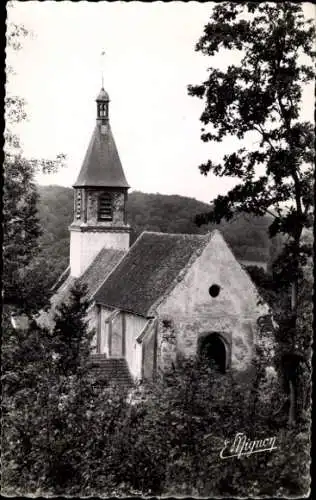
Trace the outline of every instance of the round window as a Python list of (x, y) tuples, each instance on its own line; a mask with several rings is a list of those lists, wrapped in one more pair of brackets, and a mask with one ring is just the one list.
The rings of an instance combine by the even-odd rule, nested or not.
[(209, 289), (209, 293), (211, 297), (217, 297), (219, 294), (220, 290), (220, 286), (216, 284), (213, 284)]

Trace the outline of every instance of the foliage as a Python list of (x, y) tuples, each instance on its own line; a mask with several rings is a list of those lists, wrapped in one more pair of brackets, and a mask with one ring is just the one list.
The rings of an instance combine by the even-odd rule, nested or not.
[[(271, 414), (262, 415), (262, 407), (256, 403), (248, 382), (243, 386), (228, 375), (219, 375), (212, 368), (194, 360), (180, 363), (176, 370), (153, 382), (139, 385), (128, 398), (119, 388), (98, 386), (92, 377), (64, 376), (41, 350), (35, 379), (21, 379), (21, 385), (15, 388), (14, 397), (6, 398), (5, 412), (4, 479), (5, 491), (20, 494), (99, 496), (161, 495), (170, 496), (231, 496), (272, 495), (283, 494), (287, 496), (306, 494), (308, 487), (308, 430), (304, 420), (296, 431), (289, 431), (274, 422)], [(277, 451), (258, 453), (248, 457), (221, 460), (219, 455), (226, 439), (233, 439), (237, 432), (245, 433), (248, 438), (257, 439), (276, 436)], [(24, 371), (34, 374), (29, 355)], [(35, 341), (32, 347), (39, 350), (39, 343)]]
[[(4, 319), (2, 355), (3, 419), (3, 483), (8, 490), (17, 493), (36, 493), (37, 489), (49, 492), (51, 488), (58, 488), (58, 481), (55, 485), (56, 477), (60, 476), (59, 481), (63, 483), (71, 465), (66, 463), (69, 455), (64, 456), (65, 448), (71, 448), (74, 438), (76, 426), (83, 430), (80, 426), (86, 423), (81, 417), (85, 409), (82, 405), (82, 397), (88, 392), (86, 403), (89, 399), (90, 380), (84, 379), (89, 357), (92, 332), (87, 331), (85, 320), (88, 305), (83, 298), (83, 290), (79, 287), (72, 289), (69, 303), (62, 306), (58, 314), (55, 329), (52, 333), (40, 327), (33, 320), (27, 329), (12, 329), (9, 309)], [(61, 475), (62, 463), (65, 467)]]
[(18, 292), (16, 283), (19, 281), (19, 272), (30, 262), (36, 251), (36, 242), (40, 232), (39, 222), (36, 207), (37, 197), (34, 183), (32, 181), (33, 173), (30, 171), (28, 162), (20, 158), (15, 158), (14, 161), (7, 161), (5, 165), (3, 197), (3, 224), (4, 236), (3, 255), (5, 263), (4, 271), (5, 293), (5, 301), (14, 301), (16, 293)]
[[(211, 57), (224, 49), (243, 51), (240, 64), (229, 66), (224, 72), (211, 67), (208, 79), (201, 85), (189, 86), (189, 93), (205, 100), (206, 107), (201, 117), (202, 124), (210, 126), (211, 132), (203, 132), (201, 138), (205, 141), (220, 141), (227, 135), (235, 135), (242, 140), (248, 132), (256, 132), (259, 136), (259, 146), (254, 151), (243, 148), (231, 154), (225, 155), (222, 164), (215, 165), (211, 160), (200, 167), (202, 173), (237, 177), (243, 181), (224, 196), (218, 196), (211, 211), (197, 218), (198, 223), (218, 222), (223, 218), (230, 219), (237, 210), (260, 215), (272, 213), (274, 219), (270, 227), (270, 236), (280, 233), (290, 236), (290, 241), (300, 239), (303, 226), (309, 228), (312, 203), (313, 128), (311, 123), (300, 121), (300, 105), (302, 94), (302, 85), (312, 81), (314, 76), (313, 68), (310, 64), (303, 64), (299, 56), (304, 54), (308, 63), (314, 57), (313, 46), (315, 31), (311, 20), (304, 19), (301, 6), (285, 2), (281, 5), (246, 3), (241, 4), (225, 2), (215, 8), (211, 19), (195, 49)], [(261, 166), (265, 166), (264, 175), (258, 173)]]
[[(305, 411), (309, 410), (311, 402), (311, 359), (312, 329), (313, 321), (312, 310), (313, 306), (312, 301), (313, 280), (312, 263), (312, 257), (309, 257), (302, 269), (299, 284), (298, 311), (295, 340), (295, 348), (292, 347), (291, 324), (291, 291), (290, 286), (292, 277), (285, 273), (281, 263), (277, 260), (274, 265), (271, 273), (267, 273), (261, 269), (250, 265), (247, 270), (258, 289), (260, 295), (270, 306), (273, 311), (273, 315), (278, 327), (275, 331), (276, 348), (275, 363), (284, 386), (288, 389), (289, 380), (295, 380), (297, 395), (296, 410), (298, 418)], [(311, 233), (307, 232), (303, 236), (303, 244), (311, 246), (313, 237)]]
[(85, 363), (91, 351), (91, 344), (94, 333), (92, 330), (89, 335), (86, 333), (88, 327), (85, 315), (89, 305), (88, 301), (84, 298), (87, 290), (86, 286), (77, 284), (69, 292), (69, 296), (66, 302), (61, 304), (57, 309), (54, 319), (54, 327), (52, 331), (52, 347), (55, 357), (56, 369), (65, 376), (75, 375), (80, 367), (85, 368)]
[[(15, 126), (26, 119), (25, 100), (19, 96), (10, 94), (10, 78), (14, 72), (13, 68), (8, 65), (8, 81), (5, 102), (5, 115), (6, 119), (5, 136), (4, 178), (3, 197), (3, 246), (4, 272), (3, 276), (4, 302), (17, 309), (26, 311), (31, 315), (35, 309), (42, 307), (47, 302), (48, 298), (46, 293), (45, 270), (42, 270), (42, 276), (39, 280), (44, 283), (36, 292), (29, 281), (30, 275), (33, 271), (39, 276), (39, 270), (34, 261), (38, 254), (38, 240), (41, 230), (39, 219), (37, 215), (37, 208), (38, 196), (34, 179), (35, 175), (38, 170), (45, 172), (55, 170), (63, 164), (65, 158), (63, 154), (57, 155), (55, 160), (37, 159), (28, 159), (24, 156)], [(22, 49), (24, 38), (29, 36), (28, 30), (22, 25), (9, 23), (7, 29), (7, 57), (9, 61), (12, 53)], [(14, 4), (10, 4), (9, 8), (14, 8)], [(33, 296), (34, 291), (38, 297)]]
[[(184, 362), (172, 373), (148, 387), (141, 390), (143, 401), (133, 406), (134, 416), (132, 430), (123, 436), (125, 455), (129, 457), (128, 468), (124, 462), (125, 481), (125, 494), (137, 490), (143, 494), (174, 496), (240, 496), (265, 495), (272, 496), (280, 492), (289, 495), (306, 493), (308, 486), (308, 436), (306, 422), (301, 422), (299, 430), (294, 433), (283, 428), (274, 420), (271, 412), (262, 413), (262, 404), (257, 403), (248, 380), (244, 386), (234, 380), (230, 375), (220, 376), (208, 367), (193, 360)], [(226, 439), (232, 439), (239, 431), (254, 439), (275, 435), (280, 450), (274, 454), (264, 453), (238, 459), (221, 460), (219, 454)], [(298, 458), (297, 445), (299, 441), (301, 452)], [(293, 470), (298, 471), (301, 475), (293, 477)], [(263, 470), (269, 470), (269, 475), (263, 474)]]
[[(241, 147), (236, 151), (225, 155), (221, 163), (216, 164), (211, 160), (200, 166), (201, 173), (205, 175), (210, 172), (218, 176), (230, 176), (239, 179), (239, 183), (225, 195), (220, 195), (215, 199), (211, 210), (196, 217), (196, 222), (200, 224), (230, 220), (235, 213), (245, 212), (260, 216), (268, 213), (273, 217), (268, 231), (270, 237), (281, 235), (287, 238), (275, 265), (282, 279), (291, 279), (291, 307), (282, 331), (287, 335), (293, 352), (298, 341), (299, 333), (297, 329), (299, 288), (302, 269), (311, 253), (310, 247), (302, 242), (302, 233), (312, 225), (313, 200), (314, 129), (311, 123), (303, 120), (301, 113), (302, 90), (314, 80), (314, 52), (315, 30), (312, 19), (305, 19), (301, 5), (288, 2), (278, 4), (249, 2), (245, 3), (224, 2), (216, 6), (202, 36), (196, 46), (196, 50), (208, 56), (233, 51), (240, 56), (240, 62), (224, 69), (210, 68), (208, 78), (201, 85), (189, 86), (189, 94), (205, 100), (205, 108), (200, 118), (203, 125), (201, 139), (206, 142), (211, 141), (219, 142), (228, 135), (234, 135), (240, 140), (258, 139), (255, 147)], [(292, 372), (296, 370), (298, 359), (292, 351)]]
[[(271, 206), (275, 209), (271, 233), (283, 232), (292, 236), (295, 226), (308, 225), (312, 199), (311, 187), (313, 155), (313, 124), (299, 121), (302, 85), (314, 80), (313, 66), (301, 62), (299, 57), (303, 52), (308, 59), (313, 57), (314, 28), (311, 20), (305, 20), (300, 6), (285, 2), (281, 5), (225, 2), (215, 7), (211, 20), (204, 29), (204, 33), (195, 49), (211, 57), (224, 49), (244, 51), (239, 65), (229, 66), (224, 72), (211, 67), (208, 79), (201, 85), (189, 86), (189, 93), (205, 100), (206, 107), (201, 117), (202, 124), (210, 126), (211, 132), (202, 133), (201, 139), (205, 141), (220, 141), (227, 135), (235, 135), (242, 140), (248, 132), (257, 132), (260, 142), (256, 151), (250, 151), (243, 148), (234, 153), (225, 156), (222, 164), (216, 165), (211, 161), (200, 167), (202, 173), (212, 172), (216, 175), (235, 176), (244, 181), (226, 195), (217, 197), (212, 211), (199, 221), (218, 221), (223, 217), (230, 218), (236, 210), (262, 215), (268, 212)], [(290, 207), (282, 216), (281, 203), (292, 201), (296, 194), (297, 208)], [(260, 165), (265, 165), (265, 174), (259, 177), (255, 175)], [(246, 16), (247, 11), (253, 15)]]

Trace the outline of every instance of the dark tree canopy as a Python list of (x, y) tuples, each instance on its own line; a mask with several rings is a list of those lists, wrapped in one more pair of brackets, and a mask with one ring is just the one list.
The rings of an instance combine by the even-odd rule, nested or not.
[[(223, 56), (232, 50), (238, 63), (229, 65), (225, 70), (209, 67), (207, 79), (202, 84), (188, 86), (189, 94), (204, 100), (205, 107), (200, 118), (203, 125), (201, 139), (206, 142), (219, 142), (228, 136), (236, 136), (240, 141), (240, 148), (225, 155), (219, 164), (210, 159), (200, 166), (201, 173), (237, 178), (240, 182), (225, 195), (219, 195), (213, 202), (210, 210), (197, 216), (196, 221), (198, 225), (232, 219), (237, 212), (245, 212), (260, 216), (270, 214), (273, 218), (269, 228), (269, 236), (281, 235), (285, 237), (283, 252), (276, 263), (280, 278), (289, 280), (291, 291), (290, 311), (286, 311), (284, 331), (290, 342), (290, 351), (292, 358), (297, 350), (299, 330), (298, 305), (303, 269), (312, 250), (311, 245), (302, 242), (303, 230), (309, 229), (312, 224), (313, 202), (314, 127), (302, 117), (302, 100), (304, 88), (314, 80), (315, 38), (314, 22), (304, 16), (302, 4), (286, 2), (265, 3), (245, 2), (224, 2), (216, 5), (195, 50), (211, 58), (218, 54)], [(289, 421), (293, 422), (295, 400), (291, 397)]]
[[(4, 137), (5, 143), (3, 202), (3, 259), (4, 263), (3, 284), (3, 297), (4, 303), (19, 310), (24, 310), (30, 314), (39, 309), (47, 302), (48, 289), (45, 268), (41, 268), (35, 260), (39, 252), (39, 237), (41, 233), (40, 223), (37, 213), (37, 207), (38, 195), (35, 183), (35, 175), (38, 171), (51, 172), (63, 165), (65, 157), (62, 153), (54, 159), (43, 159), (25, 158), (15, 126), (27, 118), (25, 98), (10, 93), (10, 80), (14, 72), (14, 68), (10, 66), (11, 56), (14, 51), (23, 50), (23, 40), (29, 36), (29, 32), (23, 25), (19, 25), (9, 22), (7, 28), (7, 84), (5, 100), (5, 116), (6, 120)], [(9, 8), (14, 8), (13, 3)]]
[(212, 210), (197, 217), (197, 223), (218, 222), (223, 218), (230, 219), (236, 211), (245, 211), (260, 215), (273, 212), (274, 220), (270, 228), (270, 234), (285, 233), (295, 240), (299, 239), (303, 227), (311, 225), (312, 187), (312, 167), (314, 159), (314, 143), (313, 127), (311, 123), (301, 120), (300, 113), (303, 87), (315, 77), (311, 63), (314, 55), (313, 47), (315, 32), (312, 21), (304, 18), (301, 5), (286, 2), (278, 3), (234, 3), (226, 2), (217, 5), (209, 22), (204, 28), (204, 32), (195, 49), (208, 56), (213, 56), (223, 50), (242, 51), (241, 64), (231, 65), (224, 71), (210, 67), (208, 77), (201, 85), (189, 86), (189, 94), (204, 99), (205, 107), (200, 119), (203, 124), (201, 139), (205, 141), (220, 141), (226, 136), (233, 135), (242, 140), (250, 133), (255, 133), (260, 141), (252, 151), (243, 147), (233, 153), (225, 155), (222, 162), (217, 164), (210, 160), (200, 166), (201, 173), (205, 175), (209, 172), (219, 176), (238, 177), (241, 182), (224, 196), (218, 196), (214, 201)]
[(53, 349), (57, 357), (57, 363), (59, 371), (65, 375), (76, 374), (81, 368), (85, 368), (85, 363), (81, 362), (87, 360), (91, 350), (91, 342), (95, 331), (88, 331), (88, 323), (86, 317), (87, 311), (89, 304), (85, 297), (87, 290), (85, 286), (77, 283), (69, 292), (69, 299), (58, 307), (54, 318), (55, 324), (52, 334), (52, 343)]

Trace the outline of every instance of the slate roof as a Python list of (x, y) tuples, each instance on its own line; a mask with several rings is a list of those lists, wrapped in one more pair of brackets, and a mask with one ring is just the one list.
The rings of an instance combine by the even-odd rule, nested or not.
[(65, 282), (69, 277), (70, 275), (70, 266), (68, 266), (64, 271), (58, 278), (57, 280), (51, 288), (51, 291), (55, 291), (59, 289)]
[(94, 294), (109, 274), (127, 252), (122, 250), (109, 249), (103, 248), (97, 255), (94, 259), (90, 265), (78, 280), (80, 283), (84, 283), (88, 286), (87, 297), (88, 299)]
[[(51, 307), (49, 311), (42, 311), (38, 319), (39, 324), (48, 328), (52, 327), (54, 323), (54, 316), (57, 308), (61, 303), (66, 302), (69, 298), (69, 294), (70, 290), (76, 282), (87, 284), (87, 293), (86, 298), (89, 300), (116, 265), (122, 258), (126, 252), (119, 250), (103, 248), (97, 255), (93, 261), (80, 278), (77, 279), (69, 275), (62, 283), (51, 298)], [(65, 272), (61, 276), (68, 272), (68, 267)]]
[(111, 129), (110, 124), (105, 125), (106, 131), (102, 134), (102, 125), (97, 123), (93, 133), (78, 177), (74, 187), (113, 187), (128, 188), (129, 186), (126, 179), (115, 143)]
[(210, 239), (210, 235), (195, 235), (173, 234), (150, 232), (143, 232), (125, 256), (95, 294), (93, 298), (96, 303), (135, 313), (146, 317), (152, 305), (163, 295), (195, 253), (204, 248)]

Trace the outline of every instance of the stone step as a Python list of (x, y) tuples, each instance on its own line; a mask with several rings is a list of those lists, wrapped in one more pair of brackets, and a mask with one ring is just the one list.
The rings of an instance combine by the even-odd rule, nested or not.
[(100, 382), (102, 381), (112, 385), (113, 384), (117, 384), (121, 386), (127, 387), (131, 387), (133, 384), (133, 380), (129, 370), (127, 362), (125, 358), (104, 358), (91, 359), (91, 372)]
[(108, 364), (112, 366), (118, 366), (123, 363), (123, 365), (126, 361), (125, 358), (111, 358), (103, 357), (97, 358), (91, 357), (90, 360), (90, 364), (103, 366), (104, 364)]

